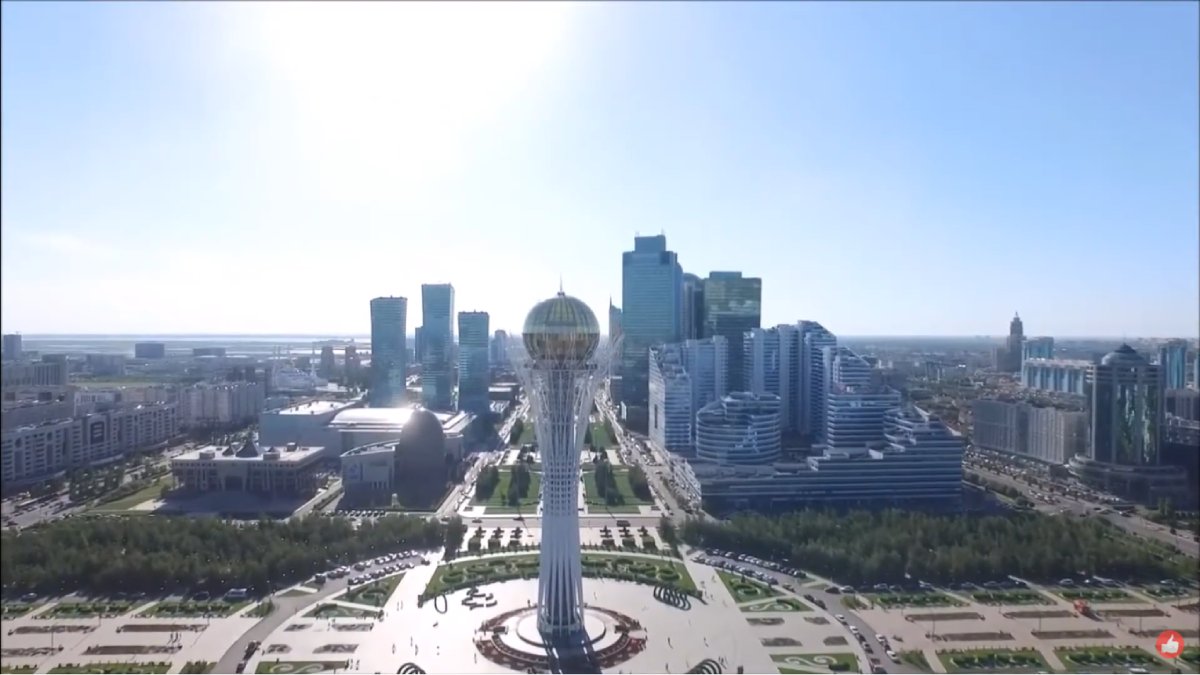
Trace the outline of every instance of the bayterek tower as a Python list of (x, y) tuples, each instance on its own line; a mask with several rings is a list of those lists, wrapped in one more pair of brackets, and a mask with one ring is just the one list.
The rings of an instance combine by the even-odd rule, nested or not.
[(598, 350), (600, 333), (596, 316), (585, 303), (560, 291), (556, 296), (536, 304), (528, 314), (523, 329), (524, 362), (516, 364), (531, 405), (542, 468), (542, 541), (540, 553), (537, 626), (547, 643), (566, 644), (584, 636), (581, 555), (578, 512), (580, 456), (595, 391), (604, 373), (606, 351)]

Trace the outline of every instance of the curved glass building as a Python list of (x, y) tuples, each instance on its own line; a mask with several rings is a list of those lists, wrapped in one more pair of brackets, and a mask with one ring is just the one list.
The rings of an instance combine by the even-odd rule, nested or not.
[(758, 394), (747, 392), (734, 392), (702, 408), (696, 415), (696, 454), (698, 458), (725, 464), (767, 464), (779, 460), (781, 450), (780, 397), (773, 394)]

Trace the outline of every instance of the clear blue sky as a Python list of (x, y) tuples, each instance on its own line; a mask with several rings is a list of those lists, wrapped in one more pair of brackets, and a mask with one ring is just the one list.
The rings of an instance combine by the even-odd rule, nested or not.
[(1029, 334), (1195, 336), (1200, 319), (1197, 3), (623, 3), (492, 5), (213, 3), (28, 3), (3, 3), (2, 321), (5, 332), (366, 332), (370, 297), (391, 294), (410, 297), (410, 328), (418, 323), (420, 283), (450, 281), (457, 287), (457, 309), (491, 311), (494, 327), (517, 328), (527, 308), (563, 283), (607, 320), (606, 300), (621, 296), (620, 255), (638, 234), (665, 232), (686, 271), (737, 270), (764, 278), (764, 325), (814, 318), (840, 334), (1001, 334), (1017, 309)]

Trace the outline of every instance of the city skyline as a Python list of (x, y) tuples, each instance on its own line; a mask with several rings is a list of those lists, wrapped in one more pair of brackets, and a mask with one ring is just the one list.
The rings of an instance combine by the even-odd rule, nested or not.
[(3, 10), (2, 329), (27, 334), (368, 334), (364, 303), (377, 296), (417, 297), (421, 283), (451, 282), (462, 306), (488, 311), (495, 327), (516, 328), (527, 305), (563, 277), (565, 290), (596, 308), (622, 295), (620, 257), (636, 236), (664, 233), (685, 274), (738, 270), (762, 280), (762, 327), (812, 319), (845, 336), (999, 336), (1015, 307), (1033, 335), (1194, 337), (1200, 314), (1197, 253), (1197, 8), (1196, 4), (732, 5), (399, 5), (5, 4)]

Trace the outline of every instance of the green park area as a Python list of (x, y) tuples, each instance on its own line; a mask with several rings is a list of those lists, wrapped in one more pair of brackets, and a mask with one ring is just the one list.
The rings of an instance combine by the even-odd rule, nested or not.
[(173, 486), (172, 476), (168, 474), (160, 477), (134, 492), (111, 501), (99, 504), (90, 511), (94, 512), (121, 511), (128, 511), (147, 501), (160, 498), (163, 488)]
[(343, 600), (351, 603), (383, 607), (403, 577), (403, 574), (395, 574), (349, 590), (344, 596)]
[(13, 619), (24, 615), (42, 603), (5, 602), (0, 605), (0, 616), (5, 619)]
[(135, 662), (114, 663), (67, 664), (53, 668), (47, 672), (54, 674), (124, 674), (135, 675), (167, 673), (171, 667), (170, 662), (139, 663)]
[(1140, 603), (1144, 601), (1118, 589), (1072, 589), (1058, 588), (1053, 591), (1068, 601), (1083, 600), (1091, 603), (1102, 602), (1125, 603)]
[(305, 613), (303, 617), (322, 619), (343, 618), (374, 619), (379, 618), (381, 612), (374, 610), (368, 610), (331, 603), (322, 603), (315, 608)]
[(349, 661), (264, 661), (259, 663), (255, 672), (277, 675), (313, 674), (346, 670), (349, 665)]
[(590, 426), (585, 438), (585, 446), (591, 446), (600, 449), (612, 447), (616, 445), (615, 440), (609, 432), (606, 426), (603, 422), (594, 422)]
[(780, 673), (817, 673), (840, 672), (855, 672), (859, 670), (857, 659), (852, 653), (832, 653), (830, 654), (774, 654), (770, 656), (775, 663)]
[(779, 592), (766, 584), (721, 570), (717, 574), (738, 603), (778, 596)]
[[(421, 597), (422, 601), (447, 593), (510, 579), (532, 579), (538, 576), (539, 559), (537, 555), (519, 555), (490, 558), (471, 562), (461, 562), (439, 566)], [(597, 554), (584, 554), (582, 562), (584, 577), (608, 578), (669, 587), (694, 596), (697, 592), (695, 584), (683, 565), (675, 561), (641, 556), (628, 556)]]
[(540, 472), (530, 470), (527, 465), (519, 464), (513, 466), (487, 467), (481, 471), (476, 483), (474, 504), (486, 506), (491, 513), (512, 513), (536, 511), (539, 498), (541, 479)]
[(215, 662), (201, 661), (188, 661), (179, 672), (185, 675), (202, 675), (213, 672), (217, 664)]
[(752, 604), (740, 607), (742, 611), (750, 613), (773, 612), (808, 612), (813, 610), (801, 600), (793, 598), (776, 598), (774, 599)]
[(961, 606), (966, 604), (945, 594), (934, 591), (923, 591), (919, 592), (885, 593), (863, 593), (862, 595), (878, 606), (886, 609)]
[(1180, 657), (1180, 661), (1189, 665), (1190, 667), (1190, 672), (1200, 672), (1200, 647), (1186, 647)]
[(932, 669), (923, 651), (921, 650), (900, 651), (899, 656), (901, 662), (910, 666), (923, 673), (931, 673)]
[(1140, 668), (1154, 672), (1169, 672), (1171, 667), (1144, 649), (1133, 647), (1116, 648), (1108, 647), (1087, 647), (1085, 648), (1063, 648), (1055, 649), (1055, 654), (1071, 672), (1101, 673), (1118, 672), (1128, 672), (1132, 668)]
[(137, 616), (145, 618), (178, 618), (201, 617), (221, 617), (228, 616), (240, 610), (250, 604), (252, 600), (248, 599), (233, 601), (218, 598), (211, 600), (169, 600), (158, 602)]
[(39, 619), (60, 619), (106, 617), (112, 617), (124, 614), (133, 608), (133, 603), (126, 600), (113, 600), (98, 599), (78, 602), (62, 602), (35, 617)]
[(592, 469), (583, 471), (583, 481), (586, 503), (591, 510), (606, 510), (613, 513), (636, 513), (640, 511), (639, 506), (651, 504), (652, 500), (650, 490), (644, 474), (639, 467), (631, 469), (613, 465), (605, 460), (591, 465)]
[(1046, 605), (1053, 603), (1044, 595), (1035, 591), (1027, 590), (998, 590), (977, 592), (971, 594), (972, 599), (980, 604), (991, 605)]
[(979, 649), (975, 650), (938, 651), (938, 657), (948, 672), (955, 673), (990, 672), (1022, 673), (1048, 672), (1050, 669), (1041, 654), (1035, 649), (1012, 650), (1008, 649)]
[(31, 665), (0, 665), (0, 674), (13, 674), (22, 675), (34, 673), (39, 666), (36, 663)]

